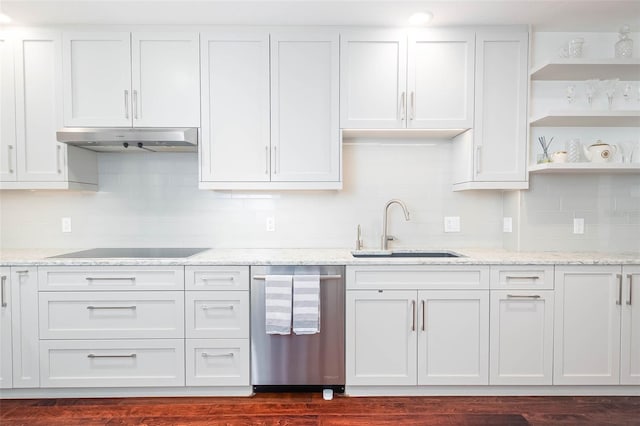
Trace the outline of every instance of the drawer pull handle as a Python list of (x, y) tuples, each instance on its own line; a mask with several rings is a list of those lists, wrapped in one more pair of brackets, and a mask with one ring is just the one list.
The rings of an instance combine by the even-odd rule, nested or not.
[(506, 277), (507, 280), (512, 279), (527, 279), (536, 280), (541, 278), (538, 276), (506, 276)]
[(236, 279), (232, 276), (227, 276), (229, 277), (204, 277), (200, 279), (203, 281), (233, 281)]
[(99, 280), (106, 281), (134, 281), (137, 279), (134, 277), (86, 277), (86, 280), (89, 281)]
[(234, 353), (230, 353), (212, 354), (204, 352), (203, 352), (201, 356), (204, 358), (207, 358), (212, 357), (210, 358), (219, 357), (233, 357), (234, 355)]
[(131, 306), (93, 306), (91, 305), (86, 307), (89, 310), (120, 310), (124, 309), (131, 310), (136, 310), (137, 308), (135, 305)]
[(18, 274), (27, 274), (30, 272), (27, 270), (20, 270), (15, 272)]
[(517, 295), (507, 294), (507, 298), (522, 299), (539, 299), (542, 297), (539, 295)]
[(132, 353), (134, 354), (122, 355), (117, 354), (111, 355), (104, 355), (88, 354), (87, 357), (91, 359), (98, 358), (136, 358), (138, 354)]
[(202, 305), (201, 308), (202, 310), (219, 309), (234, 309), (234, 305), (219, 306), (221, 305), (216, 306)]
[(5, 289), (7, 277), (7, 276), (2, 275), (4, 276), (1, 276), (0, 293), (0, 301), (1, 307), (6, 307), (7, 303), (5, 299)]

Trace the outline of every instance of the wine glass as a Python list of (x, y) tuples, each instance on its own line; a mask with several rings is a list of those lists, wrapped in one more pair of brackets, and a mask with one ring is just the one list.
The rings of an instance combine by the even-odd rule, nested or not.
[(611, 80), (606, 80), (602, 81), (602, 87), (608, 99), (609, 110), (613, 109), (612, 108), (613, 99), (616, 91), (616, 86), (619, 80), (620, 79), (609, 79)]
[(592, 105), (593, 97), (594, 97), (596, 93), (598, 88), (599, 80), (586, 80), (585, 83), (586, 87), (585, 88), (588, 103), (591, 108)]

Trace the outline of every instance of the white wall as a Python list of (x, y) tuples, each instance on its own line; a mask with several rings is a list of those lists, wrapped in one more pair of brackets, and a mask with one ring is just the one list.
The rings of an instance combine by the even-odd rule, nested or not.
[[(344, 189), (340, 191), (248, 192), (223, 192), (197, 190), (197, 154), (99, 154), (99, 192), (2, 191), (1, 202), (2, 247), (60, 247), (64, 248), (126, 246), (275, 247), (354, 247), (357, 223), (362, 225), (365, 247), (379, 248), (383, 205), (391, 198), (401, 198), (411, 211), (411, 222), (405, 222), (398, 205), (390, 209), (390, 233), (398, 237), (395, 247), (502, 247), (502, 194), (498, 192), (455, 193), (451, 191), (450, 141), (438, 141), (420, 145), (404, 144), (393, 141), (370, 141), (344, 147)], [(461, 217), (462, 233), (443, 233), (444, 215)], [(60, 217), (72, 217), (72, 234), (61, 234)], [(275, 216), (276, 232), (265, 232), (265, 221), (268, 216)]]

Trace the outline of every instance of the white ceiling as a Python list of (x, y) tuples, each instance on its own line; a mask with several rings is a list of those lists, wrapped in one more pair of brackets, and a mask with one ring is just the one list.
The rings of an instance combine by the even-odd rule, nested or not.
[(414, 12), (428, 10), (434, 13), (433, 26), (533, 24), (535, 30), (556, 31), (617, 31), (621, 24), (629, 24), (633, 31), (640, 31), (640, 0), (448, 0), (444, 1), (362, 0), (287, 0), (283, 1), (263, 0), (156, 0), (152, 1), (124, 0), (0, 0), (0, 10), (12, 17), (16, 25), (84, 24), (202, 24), (257, 25), (363, 25), (406, 26), (408, 17)]

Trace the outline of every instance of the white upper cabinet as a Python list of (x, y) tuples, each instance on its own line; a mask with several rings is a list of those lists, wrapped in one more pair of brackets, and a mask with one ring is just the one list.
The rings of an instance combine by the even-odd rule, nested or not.
[(84, 33), (65, 33), (63, 37), (64, 91), (64, 125), (70, 127), (76, 126), (97, 127), (197, 127), (199, 123), (199, 41), (197, 33), (164, 33), (88, 32)]
[(373, 128), (386, 129), (394, 129), (405, 128), (406, 110), (406, 85), (407, 37), (405, 31), (392, 30), (388, 31), (341, 31), (341, 68), (340, 72), (341, 88), (340, 94), (341, 128), (369, 129)]
[(339, 35), (333, 32), (309, 32), (307, 33), (279, 33), (271, 35), (271, 107), (272, 181), (285, 182), (338, 182), (340, 178), (339, 84)]
[(345, 129), (468, 129), (473, 123), (474, 33), (469, 31), (447, 30), (416, 30), (409, 32), (398, 30), (381, 31), (344, 31), (341, 36), (341, 127)]
[(13, 52), (11, 41), (6, 38), (4, 34), (0, 34), (0, 91), (2, 95), (0, 98), (0, 181), (15, 181), (17, 174), (15, 168), (16, 163), (15, 106), (14, 75), (14, 69)]
[(526, 172), (528, 57), (528, 36), (527, 32), (505, 31), (497, 32), (478, 32), (476, 36), (475, 109), (473, 131), (464, 133), (454, 143), (454, 160), (456, 164), (456, 170), (454, 174), (454, 190), (475, 189), (526, 189), (528, 185)]
[(203, 34), (201, 51), (202, 75), (202, 142), (200, 148), (200, 189), (341, 189), (341, 138), (339, 126), (339, 36), (335, 31), (283, 32), (279, 33), (225, 31)]
[(269, 68), (269, 33), (264, 33), (221, 32), (201, 34), (202, 116), (202, 141), (199, 152), (201, 165), (201, 181), (212, 182), (268, 182), (270, 178), (270, 91)]
[[(57, 143), (56, 132), (62, 125), (62, 41), (60, 33), (53, 31), (21, 31), (12, 38), (13, 54), (7, 40), (2, 42), (2, 125), (2, 150), (0, 154), (0, 189), (97, 189), (96, 153)], [(10, 62), (12, 53), (15, 59), (13, 69)], [(15, 116), (12, 108), (15, 101)]]
[(470, 31), (416, 30), (409, 33), (408, 51), (407, 106), (408, 113), (407, 128), (454, 128), (465, 129), (473, 127), (475, 34)]

